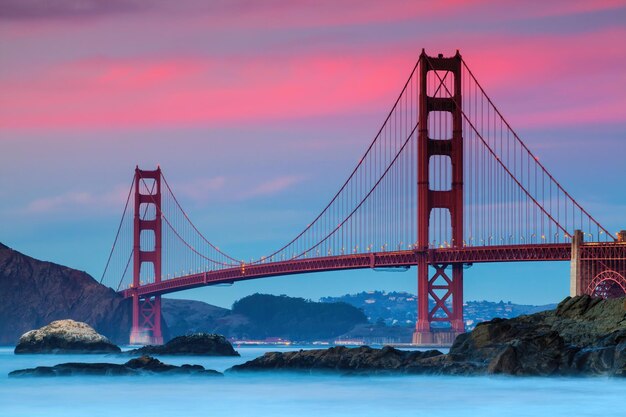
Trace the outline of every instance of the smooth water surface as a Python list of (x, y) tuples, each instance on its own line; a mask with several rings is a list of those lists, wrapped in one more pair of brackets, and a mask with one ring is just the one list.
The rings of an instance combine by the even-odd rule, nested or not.
[[(542, 378), (421, 376), (345, 377), (337, 375), (303, 375), (279, 373), (227, 374), (223, 377), (164, 376), (114, 377), (8, 378), (10, 370), (69, 362), (126, 362), (129, 357), (114, 355), (13, 355), (13, 347), (1, 347), (0, 352), (0, 417), (42, 416), (46, 417), (137, 416), (141, 415), (164, 416), (364, 416), (500, 416), (626, 416), (626, 379), (603, 378)], [(222, 371), (233, 365), (259, 356), (268, 351), (300, 349), (298, 348), (300, 347), (238, 347), (241, 357), (159, 357), (163, 362), (174, 364), (191, 363)]]

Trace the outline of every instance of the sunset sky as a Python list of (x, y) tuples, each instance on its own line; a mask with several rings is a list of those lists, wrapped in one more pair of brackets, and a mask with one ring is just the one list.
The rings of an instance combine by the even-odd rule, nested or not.
[[(288, 241), (322, 209), (350, 173), (379, 128), (423, 48), (430, 54), (452, 55), (458, 48), (469, 66), (514, 129), (568, 191), (611, 232), (626, 228), (626, 0), (509, 1), (493, 0), (460, 1), (290, 0), (262, 1), (142, 0), (0, 0), (0, 242), (32, 256), (84, 270), (99, 279), (111, 246), (135, 165), (149, 170), (160, 164), (179, 199), (200, 230), (221, 248), (241, 258), (258, 257)], [(228, 306), (236, 299), (257, 291), (313, 298), (369, 290), (416, 290), (416, 270), (402, 274), (361, 271), (272, 278), (172, 294)], [(569, 293), (569, 264), (480, 264), (466, 271), (465, 298), (538, 304), (558, 301)]]

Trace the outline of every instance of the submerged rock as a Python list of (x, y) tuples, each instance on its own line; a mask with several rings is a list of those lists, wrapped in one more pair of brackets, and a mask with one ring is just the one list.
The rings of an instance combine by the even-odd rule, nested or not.
[(213, 370), (208, 370), (199, 365), (186, 365), (178, 366), (166, 364), (150, 356), (142, 356), (142, 357), (130, 360), (124, 364), (100, 363), (66, 363), (57, 365), (50, 367), (44, 366), (33, 368), (13, 371), (9, 373), (9, 377), (48, 376), (116, 376), (161, 375), (188, 375), (219, 376), (223, 374)]
[(248, 362), (232, 367), (231, 371), (279, 369), (290, 370), (331, 370), (338, 371), (416, 373), (465, 375), (486, 374), (529, 375), (547, 376), (552, 375), (601, 375), (626, 376), (626, 299), (602, 300), (583, 295), (564, 299), (555, 310), (509, 319), (496, 319), (480, 324), (471, 332), (458, 336), (447, 355), (437, 351), (417, 352), (400, 351), (387, 346), (382, 349), (336, 347), (325, 350), (315, 350), (281, 353), (273, 352)]
[(127, 352), (133, 354), (168, 355), (195, 355), (218, 356), (239, 356), (239, 352), (235, 351), (230, 342), (224, 336), (215, 334), (198, 333), (190, 335), (176, 337), (164, 345), (158, 346), (147, 346)]
[(54, 321), (40, 329), (32, 330), (22, 335), (14, 351), (16, 354), (47, 353), (56, 354), (79, 353), (118, 353), (121, 351), (119, 347), (110, 342), (107, 338), (99, 334), (91, 327), (85, 323), (67, 319)]

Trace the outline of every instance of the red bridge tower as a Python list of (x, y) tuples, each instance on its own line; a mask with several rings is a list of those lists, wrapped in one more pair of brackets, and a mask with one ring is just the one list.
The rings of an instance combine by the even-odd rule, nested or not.
[[(141, 170), (137, 167), (135, 171), (134, 184), (135, 189), (134, 210), (133, 255), (133, 282), (132, 287), (135, 291), (132, 296), (132, 326), (130, 340), (130, 344), (146, 344), (159, 345), (163, 343), (161, 328), (161, 296), (157, 295), (145, 297), (138, 296), (137, 289), (143, 284), (142, 279), (150, 280), (149, 269), (142, 269), (152, 265), (154, 282), (161, 282), (162, 227), (161, 200), (161, 172), (160, 167), (153, 171)], [(146, 214), (154, 216), (146, 219)], [(150, 247), (143, 247), (143, 243)]]
[[(449, 212), (452, 235), (450, 239), (450, 247), (463, 248), (463, 143), (461, 99), (461, 56), (457, 50), (455, 57), (444, 58), (441, 54), (437, 57), (429, 57), (422, 50), (419, 79), (420, 85), (418, 123), (419, 121), (417, 158), (418, 200), (418, 241), (417, 250), (420, 256), (418, 263), (418, 319), (413, 337), (413, 343), (422, 344), (450, 344), (457, 335), (464, 332), (463, 311), (463, 264), (432, 264), (429, 258), (429, 226), (432, 209), (445, 209)], [(450, 190), (432, 190), (429, 166), (432, 156), (440, 156), (449, 158), (452, 176)], [(443, 131), (453, 132), (450, 138), (432, 138), (429, 129), (429, 117), (433, 116), (434, 112), (449, 112), (451, 117), (443, 117), (443, 120), (451, 121), (451, 126)], [(451, 327), (438, 329), (432, 326), (432, 322), (447, 322)], [(436, 87), (429, 96), (428, 83), (429, 74)], [(445, 83), (446, 75), (453, 78), (453, 83)], [(429, 308), (429, 296), (434, 300), (433, 309)], [(430, 277), (429, 266), (433, 267), (434, 273)], [(447, 302), (451, 298), (451, 308)]]

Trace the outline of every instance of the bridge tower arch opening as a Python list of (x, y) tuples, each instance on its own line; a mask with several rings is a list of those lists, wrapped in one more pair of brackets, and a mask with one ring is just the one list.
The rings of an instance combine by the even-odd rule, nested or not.
[(585, 294), (602, 298), (618, 298), (626, 295), (626, 231), (618, 232), (616, 241), (602, 244), (584, 241), (584, 233), (580, 230), (576, 230), (572, 237), (570, 285), (570, 296)]
[(626, 296), (626, 278), (618, 272), (611, 270), (606, 270), (597, 275), (590, 283), (587, 289), (587, 293), (593, 296), (606, 299), (611, 298), (618, 298)]
[[(442, 264), (432, 263), (430, 257), (429, 226), (431, 214), (435, 209), (446, 209), (439, 212), (449, 212), (451, 231), (450, 241), (438, 243), (453, 248), (463, 248), (463, 137), (461, 79), (462, 60), (459, 51), (452, 57), (429, 57), (423, 49), (420, 59), (418, 110), (417, 177), (418, 199), (417, 222), (418, 228), (417, 251), (420, 255), (418, 263), (418, 317), (412, 343), (445, 345), (451, 343), (457, 335), (464, 332), (463, 309), (463, 263)], [(432, 157), (449, 157), (451, 176), (451, 187), (438, 188), (433, 186), (437, 181), (429, 176), (435, 172), (429, 168)], [(444, 133), (434, 130), (433, 116), (444, 120)]]

